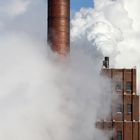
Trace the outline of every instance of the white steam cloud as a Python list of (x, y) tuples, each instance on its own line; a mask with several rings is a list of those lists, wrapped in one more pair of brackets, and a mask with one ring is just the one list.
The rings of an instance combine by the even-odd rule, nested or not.
[(4, 14), (7, 14), (9, 16), (14, 17), (18, 15), (23, 14), (25, 11), (26, 13), (27, 8), (31, 1), (31, 0), (26, 1), (28, 0), (6, 0), (5, 2), (4, 0), (0, 6), (0, 12)]
[[(95, 128), (95, 122), (99, 119), (106, 118), (110, 112), (111, 100), (110, 84), (109, 80), (102, 77), (100, 75), (101, 62), (104, 55), (109, 55), (112, 59), (112, 65), (119, 66), (128, 66), (135, 65), (139, 67), (139, 53), (138, 49), (139, 37), (139, 18), (135, 10), (139, 10), (137, 6), (139, 2), (135, 0), (128, 3), (124, 0), (95, 0), (95, 9), (82, 9), (76, 13), (71, 22), (71, 58), (62, 64), (54, 61), (55, 54), (52, 54), (49, 49), (46, 49), (46, 23), (47, 19), (46, 14), (46, 1), (30, 0), (7, 0), (0, 3), (0, 75), (0, 139), (7, 140), (91, 140), (108, 140), (110, 133), (105, 133)], [(129, 7), (134, 4), (135, 8)]]
[(83, 45), (89, 44), (86, 46), (90, 46), (90, 48), (94, 48), (95, 54), (100, 54), (101, 57), (105, 56), (109, 56), (111, 59), (111, 66), (115, 67), (128, 68), (132, 68), (136, 66), (138, 72), (140, 69), (140, 51), (139, 47), (140, 41), (140, 22), (139, 7), (140, 3), (139, 0), (132, 0), (134, 1), (128, 0), (94, 0), (94, 9), (86, 9), (82, 8), (79, 12), (77, 12), (73, 18), (71, 24), (72, 30), (72, 42), (74, 47), (78, 44), (76, 43), (83, 40), (87, 42)]
[[(86, 140), (99, 139), (99, 135), (101, 139), (106, 139), (110, 136), (105, 136), (106, 134), (95, 128), (96, 119), (105, 118), (110, 111), (111, 98), (111, 94), (108, 94), (109, 98), (103, 95), (111, 92), (109, 91), (110, 84), (108, 80), (100, 76), (100, 70), (93, 60), (94, 58), (93, 54), (88, 55), (89, 53), (77, 48), (71, 51), (71, 58), (63, 63), (55, 62), (54, 60), (57, 56), (47, 49), (46, 36), (46, 6), (44, 1), (26, 1), (8, 0), (1, 3), (0, 19), (1, 24), (0, 33), (0, 104), (0, 139), (7, 140)], [(102, 109), (106, 111), (98, 111)]]

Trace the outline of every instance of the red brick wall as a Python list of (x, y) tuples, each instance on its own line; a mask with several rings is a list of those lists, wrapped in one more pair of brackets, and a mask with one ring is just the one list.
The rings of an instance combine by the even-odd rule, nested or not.
[(132, 97), (133, 101), (132, 99), (133, 104), (132, 102), (133, 106), (133, 108), (132, 119), (136, 121), (140, 120), (139, 119), (139, 96), (137, 95), (133, 95)]
[(115, 128), (114, 137), (113, 135), (113, 140), (117, 140), (117, 131), (122, 131), (122, 138), (124, 136), (123, 131), (123, 122), (115, 122), (113, 126)]
[(124, 140), (132, 140), (132, 122), (124, 122)]
[(138, 128), (139, 126), (139, 122), (133, 122), (133, 140), (138, 140), (139, 133), (138, 129), (139, 130)]
[[(103, 71), (102, 71), (105, 75), (111, 79), (112, 79), (112, 93), (114, 93), (118, 95), (118, 97), (117, 101), (112, 103), (112, 118), (111, 120), (115, 120), (114, 122), (112, 121), (110, 123), (108, 122), (104, 122), (103, 125), (103, 129), (111, 129), (111, 124), (112, 126), (112, 131), (113, 129), (115, 130), (113, 138), (113, 140), (117, 140), (116, 132), (120, 130), (122, 131), (122, 134), (123, 140), (140, 140), (140, 131), (139, 112), (139, 97), (140, 96), (136, 95), (136, 69), (103, 69)], [(122, 91), (115, 91), (115, 84), (120, 81), (121, 83), (122, 81)], [(122, 103), (123, 105), (123, 112), (118, 114), (116, 108), (118, 103)], [(128, 91), (126, 88), (126, 83), (129, 81), (133, 82), (132, 83), (132, 90)], [(128, 104), (132, 104), (132, 112), (130, 113), (128, 113)]]

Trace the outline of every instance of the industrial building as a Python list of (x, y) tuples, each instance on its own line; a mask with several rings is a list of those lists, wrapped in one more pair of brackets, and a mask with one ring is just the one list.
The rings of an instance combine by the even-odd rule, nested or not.
[[(114, 140), (140, 140), (140, 133), (139, 112), (139, 96), (137, 95), (136, 78), (136, 69), (110, 69), (109, 66), (109, 59), (107, 56), (103, 64), (104, 68), (102, 70), (102, 74), (108, 77), (112, 82), (112, 84), (110, 88), (112, 89), (112, 94), (117, 94), (118, 96), (118, 101), (116, 104), (112, 103), (112, 107), (111, 105), (112, 110), (107, 118), (96, 123), (97, 128), (104, 130), (112, 130), (114, 131), (113, 135), (111, 139)], [(69, 54), (70, 48), (70, 0), (48, 0), (48, 41), (52, 50), (57, 53), (61, 56), (66, 56)]]
[(111, 87), (112, 94), (117, 94), (118, 96), (118, 101), (115, 103), (112, 102), (111, 111), (108, 117), (101, 121), (97, 122), (97, 128), (105, 130), (114, 130), (113, 133), (112, 140), (140, 140), (140, 132), (139, 113), (139, 97), (137, 94), (136, 81), (136, 69), (113, 69), (109, 68), (109, 58), (107, 57), (106, 56), (103, 65), (102, 74), (108, 77), (111, 81)]

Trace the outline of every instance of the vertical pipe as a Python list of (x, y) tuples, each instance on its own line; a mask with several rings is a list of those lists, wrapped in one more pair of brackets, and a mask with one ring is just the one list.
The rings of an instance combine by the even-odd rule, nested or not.
[(70, 0), (48, 0), (48, 42), (51, 47), (52, 50), (57, 53), (61, 55), (67, 55), (69, 53), (70, 47)]

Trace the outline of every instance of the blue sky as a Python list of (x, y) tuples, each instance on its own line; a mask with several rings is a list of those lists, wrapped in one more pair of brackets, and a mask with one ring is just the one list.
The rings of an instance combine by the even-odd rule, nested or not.
[(93, 0), (71, 0), (71, 10), (76, 11), (77, 11), (82, 7), (93, 7)]

